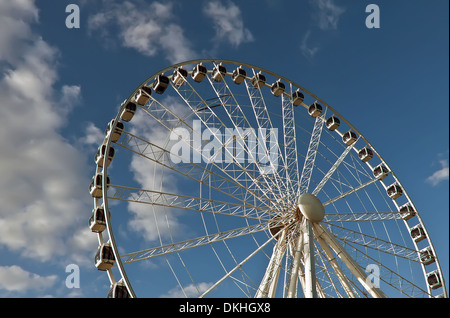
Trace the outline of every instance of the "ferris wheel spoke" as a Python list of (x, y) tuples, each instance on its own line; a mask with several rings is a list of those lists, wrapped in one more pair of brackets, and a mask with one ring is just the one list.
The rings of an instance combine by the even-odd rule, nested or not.
[(314, 167), (317, 152), (319, 147), (320, 139), (324, 124), (324, 120), (325, 114), (316, 118), (309, 145), (302, 172), (300, 181), (299, 194), (307, 193), (308, 191), (310, 181)]
[(192, 239), (151, 248), (121, 255), (124, 264), (126, 264), (141, 261), (160, 256), (163, 256), (168, 254), (181, 252), (190, 249), (197, 247), (224, 241), (239, 237), (256, 233), (267, 230), (270, 222), (262, 223), (232, 230), (208, 235)]
[(315, 246), (316, 250), (315, 254), (316, 264), (316, 270), (317, 290), (319, 298), (326, 298), (331, 297), (335, 295), (340, 298), (347, 297), (353, 298), (348, 295), (342, 287), (339, 287), (342, 285), (341, 281), (337, 278), (336, 272), (331, 264), (328, 260), (322, 248), (318, 242), (315, 242)]
[(367, 278), (367, 276), (356, 261), (355, 262), (345, 249), (340, 244), (328, 230), (319, 224), (313, 223), (313, 228), (315, 232), (315, 236), (323, 238), (323, 239), (343, 262), (357, 279), (359, 282), (372, 297), (379, 298), (383, 298), (387, 296), (378, 288), (371, 284)]
[[(286, 179), (287, 183), (291, 189), (291, 198), (289, 198), (290, 201), (295, 200), (295, 197), (298, 191), (299, 183), (299, 173), (298, 160), (297, 143), (295, 125), (294, 111), (294, 107), (291, 99), (282, 94), (282, 107), (283, 129), (283, 134), (284, 146), (283, 144), (285, 159), (285, 169)], [(292, 91), (292, 84), (291, 86), (291, 93)]]
[(275, 238), (272, 235), (267, 241), (262, 244), (242, 261), (238, 264), (231, 270), (229, 271), (200, 296), (200, 299), (204, 297), (208, 294), (234, 273), (235, 271), (239, 269), (247, 262), (251, 259), (264, 248)]
[(374, 178), (364, 183), (359, 185), (348, 191), (339, 195), (336, 197), (324, 203), (323, 204), (324, 207), (333, 203), (350, 195), (370, 185), (379, 180), (379, 178)]
[(332, 223), (328, 223), (337, 231), (333, 231), (333, 235), (338, 239), (345, 243), (351, 243), (355, 244), (381, 252), (389, 254), (406, 259), (411, 261), (420, 262), (417, 255), (418, 255), (416, 250), (407, 247), (364, 233), (346, 228)]
[[(279, 160), (283, 161), (278, 148), (277, 135), (273, 133), (269, 129), (269, 136), (265, 133), (259, 131), (255, 131), (242, 109), (228, 85), (225, 79), (218, 82), (209, 77), (208, 78), (210, 84), (233, 126), (234, 131), (238, 136), (241, 143), (244, 143), (245, 139), (253, 140), (253, 145), (248, 141), (245, 153), (250, 161), (257, 167), (256, 172), (260, 174), (268, 188), (275, 194), (275, 198), (280, 198), (280, 186), (285, 183), (281, 178), (277, 169)], [(270, 145), (276, 149), (267, 150), (266, 140), (270, 136)], [(268, 159), (269, 165), (262, 165), (260, 161)], [(245, 145), (241, 145), (241, 148), (245, 150)], [(276, 159), (272, 154), (276, 152)], [(261, 128), (260, 122), (258, 122), (259, 128)], [(261, 147), (265, 151), (261, 152)], [(237, 154), (236, 157), (244, 153)], [(274, 166), (274, 161), (276, 161), (276, 166)], [(272, 139), (276, 139), (275, 143)], [(248, 83), (246, 78), (245, 83)]]
[(316, 195), (319, 193), (330, 178), (344, 160), (350, 151), (353, 147), (353, 145), (349, 146), (348, 146), (326, 174), (313, 191), (312, 194)]
[(275, 212), (269, 210), (265, 210), (250, 204), (245, 205), (234, 203), (211, 200), (211, 199), (200, 198), (152, 190), (146, 190), (116, 185), (111, 185), (110, 190), (112, 194), (108, 196), (108, 199), (125, 201), (180, 209), (217, 214), (260, 220), (269, 220)]
[(346, 212), (342, 213), (326, 213), (323, 221), (328, 223), (331, 222), (350, 222), (371, 221), (383, 221), (398, 220), (402, 220), (402, 215), (398, 212), (373, 212), (355, 213)]
[[(263, 140), (259, 140), (259, 147), (263, 148), (264, 151), (263, 156), (264, 160), (268, 160), (270, 167), (270, 174), (275, 176), (274, 180), (275, 184), (270, 184), (271, 186), (275, 186), (278, 191), (278, 195), (283, 198), (287, 195), (285, 194), (292, 192), (292, 188), (288, 187), (285, 182), (285, 178), (282, 177), (278, 171), (283, 170), (286, 166), (285, 160), (283, 157), (279, 148), (277, 133), (271, 135), (270, 150), (267, 151), (266, 138), (262, 138)], [(274, 132), (274, 128), (266, 104), (261, 88), (251, 83), (252, 79), (245, 78), (245, 84), (253, 111), (259, 130), (269, 130), (269, 132)], [(272, 155), (275, 151), (277, 153), (275, 161)], [(281, 166), (279, 170), (278, 164), (281, 159)], [(272, 142), (272, 138), (276, 138), (276, 143)], [(258, 75), (253, 70), (254, 78)], [(261, 152), (260, 150), (258, 155), (260, 156)]]
[(219, 174), (218, 169), (209, 169), (205, 166), (191, 162), (185, 163), (177, 163), (167, 159), (171, 156), (176, 157), (181, 160), (178, 154), (175, 154), (168, 150), (155, 144), (134, 135), (126, 131), (123, 131), (123, 136), (116, 144), (161, 166), (167, 168), (193, 180), (201, 184), (205, 184), (205, 174), (208, 178), (208, 186), (221, 193), (243, 202), (253, 199), (257, 200), (260, 204), (268, 207), (270, 201), (264, 195), (253, 190), (237, 181), (235, 177), (233, 181), (226, 172)]

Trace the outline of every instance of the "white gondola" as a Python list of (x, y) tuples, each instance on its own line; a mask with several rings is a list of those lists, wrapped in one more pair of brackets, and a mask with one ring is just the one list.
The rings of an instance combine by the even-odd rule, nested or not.
[(419, 256), (421, 263), (425, 265), (429, 265), (435, 262), (435, 257), (432, 250), (430, 246), (427, 247), (419, 251)]
[(271, 91), (273, 95), (277, 97), (281, 96), (284, 92), (286, 87), (284, 83), (279, 80), (277, 81), (271, 85)]
[(358, 151), (358, 155), (360, 159), (364, 162), (368, 162), (369, 160), (373, 158), (374, 155), (372, 149), (371, 149), (367, 146)]
[(300, 105), (304, 100), (304, 95), (300, 90), (296, 90), (291, 96), (293, 105), (296, 106)]
[(357, 134), (350, 130), (344, 134), (342, 138), (343, 142), (348, 146), (352, 145), (353, 144), (357, 141)]
[[(101, 198), (102, 196), (102, 190), (103, 174), (100, 172), (93, 177), (93, 178), (90, 185), (89, 190), (92, 197), (97, 198)], [(108, 176), (107, 178), (107, 189), (108, 189), (110, 184), (110, 180)]]
[(135, 102), (136, 103), (142, 106), (144, 106), (148, 101), (149, 100), (152, 93), (152, 91), (151, 87), (147, 86), (142, 86), (135, 94), (134, 98)]
[(329, 117), (326, 122), (326, 127), (331, 131), (333, 131), (337, 129), (340, 125), (340, 121), (338, 117), (335, 117), (334, 115), (330, 117)]
[(183, 85), (187, 78), (188, 74), (188, 73), (184, 68), (180, 66), (181, 67), (176, 68), (173, 74), (172, 80), (174, 85), (179, 88), (182, 84)]
[(107, 298), (130, 298), (130, 295), (123, 281), (123, 279), (122, 278), (119, 282), (112, 284), (110, 289), (107, 295)]
[(412, 238), (415, 242), (419, 242), (423, 240), (427, 237), (425, 232), (421, 224), (419, 224), (410, 229), (410, 234)]
[[(99, 148), (95, 156), (95, 161), (98, 167), (103, 167), (103, 164), (106, 152), (106, 145), (104, 144), (102, 144)], [(107, 165), (108, 167), (114, 157), (115, 153), (115, 149), (114, 148), (110, 146), (107, 157)]]
[(416, 212), (409, 202), (406, 204), (400, 207), (400, 214), (403, 220), (407, 221), (408, 220), (412, 218), (416, 215)]
[(316, 117), (320, 116), (320, 115), (322, 112), (322, 107), (316, 100), (314, 103), (309, 106), (308, 111), (309, 115), (315, 118)]
[(137, 109), (137, 108), (136, 104), (132, 102), (128, 102), (124, 107), (120, 115), (120, 119), (123, 121), (128, 122), (132, 119)]
[(212, 73), (212, 78), (217, 82), (221, 82), (224, 78), (226, 74), (227, 70), (226, 69), (222, 64), (219, 64), (215, 66)]
[(373, 169), (373, 173), (375, 178), (377, 178), (381, 180), (385, 178), (388, 175), (389, 171), (387, 167), (382, 163), (381, 163)]
[(95, 256), (95, 265), (98, 270), (105, 271), (110, 269), (115, 263), (115, 258), (113, 252), (113, 250), (110, 244), (111, 243), (104, 243), (99, 247), (97, 252)]
[(391, 185), (387, 188), (387, 193), (390, 198), (394, 200), (398, 198), (403, 194), (403, 190), (402, 189), (398, 184), (395, 183)]
[(436, 289), (442, 287), (442, 282), (440, 272), (437, 270), (434, 271), (429, 273), (427, 273), (427, 281), (429, 285), (432, 289)]
[[(118, 141), (124, 129), (124, 125), (123, 123), (119, 121), (116, 126), (116, 127), (111, 136), (111, 141), (114, 142)], [(109, 122), (106, 130), (105, 131), (105, 135), (108, 136), (111, 131), (115, 121), (114, 119)]]
[(253, 76), (251, 80), (252, 86), (257, 89), (259, 89), (265, 85), (266, 81), (266, 77), (260, 72), (259, 72)]
[(169, 80), (169, 78), (163, 74), (158, 74), (160, 75), (156, 76), (155, 80), (153, 83), (153, 89), (156, 93), (161, 94), (163, 94), (167, 88), (170, 83)]
[(193, 68), (192, 75), (193, 80), (199, 83), (203, 80), (207, 73), (207, 68), (200, 63), (201, 64), (198, 64)]
[(245, 80), (246, 76), (247, 75), (245, 70), (240, 66), (241, 67), (239, 67), (233, 71), (232, 75), (232, 79), (235, 84), (240, 84)]
[(106, 224), (105, 213), (103, 205), (101, 207), (97, 207), (93, 210), (90, 218), (89, 219), (89, 226), (92, 232), (96, 233), (100, 233), (104, 231), (106, 228)]

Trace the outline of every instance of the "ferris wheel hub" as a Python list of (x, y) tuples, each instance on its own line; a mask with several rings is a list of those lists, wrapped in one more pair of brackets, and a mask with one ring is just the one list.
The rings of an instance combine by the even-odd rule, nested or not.
[(314, 223), (317, 223), (322, 221), (325, 215), (325, 211), (324, 207), (319, 199), (314, 195), (309, 193), (305, 193), (300, 195), (297, 202), (300, 213), (304, 216), (310, 221)]

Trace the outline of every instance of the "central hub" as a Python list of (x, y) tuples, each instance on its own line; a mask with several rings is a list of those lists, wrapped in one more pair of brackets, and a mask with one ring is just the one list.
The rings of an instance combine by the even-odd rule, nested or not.
[(325, 215), (325, 211), (324, 207), (320, 201), (315, 195), (309, 193), (305, 193), (300, 195), (297, 202), (300, 213), (310, 221), (314, 223), (318, 223), (322, 221)]
[[(325, 215), (325, 211), (324, 207), (319, 199), (314, 195), (309, 193), (305, 193), (300, 195), (297, 201), (297, 207), (294, 215), (289, 213), (290, 217), (288, 217), (281, 215), (275, 216), (272, 218), (274, 222), (269, 223), (269, 230), (272, 236), (277, 240), (281, 229), (285, 227), (298, 222), (301, 223), (304, 217), (308, 220), (313, 223), (318, 223), (323, 220)], [(293, 230), (291, 228), (289, 231)]]

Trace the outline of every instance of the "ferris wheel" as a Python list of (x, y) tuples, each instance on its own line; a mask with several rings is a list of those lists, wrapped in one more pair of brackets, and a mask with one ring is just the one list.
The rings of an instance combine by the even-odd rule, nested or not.
[(94, 266), (107, 273), (111, 284), (108, 297), (448, 297), (443, 274), (428, 231), (411, 199), (392, 170), (366, 138), (336, 110), (307, 90), (282, 76), (252, 65), (225, 60), (194, 60), (170, 66), (149, 77), (121, 104), (116, 116), (107, 125), (104, 140), (95, 157), (96, 171), (89, 189), (95, 205), (89, 220), (89, 228), (97, 234), (99, 245)]

